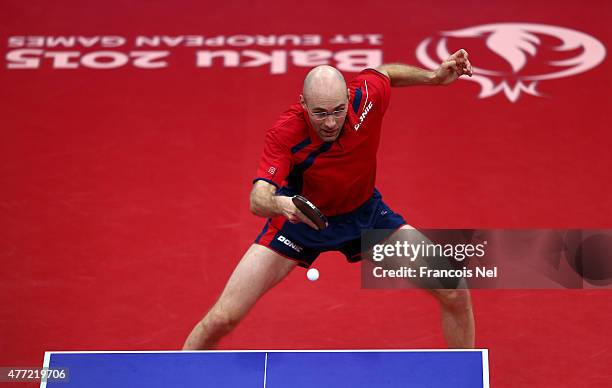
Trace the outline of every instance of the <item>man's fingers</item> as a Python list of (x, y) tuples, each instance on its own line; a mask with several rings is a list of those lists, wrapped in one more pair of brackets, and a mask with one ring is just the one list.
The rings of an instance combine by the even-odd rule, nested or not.
[(450, 60), (444, 63), (444, 67), (450, 71), (454, 71), (458, 76), (465, 75), (472, 76), (473, 72), (472, 67), (469, 61)]
[(305, 217), (305, 219), (304, 221), (307, 225), (316, 230), (319, 230), (319, 228), (309, 219)]
[(292, 224), (296, 224), (301, 222), (305, 223), (309, 226), (316, 230), (320, 230), (317, 226), (293, 204), (293, 203), (289, 198), (289, 204), (290, 204), (288, 208), (284, 210), (284, 215)]
[(466, 50), (460, 49), (454, 53), (445, 61), (441, 65), (441, 69), (445, 73), (443, 76), (443, 84), (447, 84), (453, 81), (458, 77), (463, 75), (467, 75), (471, 77), (473, 73), (472, 69), (472, 65), (468, 59), (468, 54)]
[(448, 59), (449, 61), (452, 60), (460, 60), (467, 59), (468, 56), (467, 51), (463, 50), (465, 49), (460, 49), (451, 55)]
[(461, 74), (466, 74), (464, 75), (472, 76), (472, 67), (468, 60), (467, 62), (461, 63), (459, 67), (461, 70)]
[(455, 58), (457, 64), (459, 69), (461, 69), (460, 75), (466, 74), (467, 75), (472, 76), (473, 74), (472, 66), (469, 60), (468, 59), (468, 52), (463, 49), (461, 49), (454, 54)]
[(445, 63), (447, 69), (451, 69), (456, 72), (458, 73), (459, 71), (459, 69), (456, 61), (454, 60), (450, 60)]
[(470, 76), (474, 75), (473, 74), (472, 66), (470, 62), (468, 61), (466, 61), (467, 73)]
[(297, 213), (296, 213), (302, 222), (306, 223), (307, 225), (316, 230), (319, 230), (319, 228), (305, 215), (298, 209), (296, 209)]

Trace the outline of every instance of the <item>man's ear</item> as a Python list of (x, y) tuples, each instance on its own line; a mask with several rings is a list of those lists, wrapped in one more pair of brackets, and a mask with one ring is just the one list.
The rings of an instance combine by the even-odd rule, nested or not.
[(299, 101), (303, 108), (306, 109), (306, 106), (304, 96), (301, 94), (300, 93), (299, 100)]

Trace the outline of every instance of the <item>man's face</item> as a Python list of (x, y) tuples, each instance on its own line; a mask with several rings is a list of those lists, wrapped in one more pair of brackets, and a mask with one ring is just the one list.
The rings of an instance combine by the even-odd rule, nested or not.
[(348, 97), (347, 90), (343, 88), (341, 92), (331, 93), (327, 90), (322, 93), (313, 93), (307, 100), (302, 96), (300, 96), (300, 101), (307, 112), (311, 123), (315, 131), (322, 140), (326, 142), (332, 142), (336, 140), (340, 134), (346, 118), (348, 106)]

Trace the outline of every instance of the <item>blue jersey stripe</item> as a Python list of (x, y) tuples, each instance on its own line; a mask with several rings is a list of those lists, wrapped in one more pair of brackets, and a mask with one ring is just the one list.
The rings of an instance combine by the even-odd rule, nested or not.
[(362, 97), (362, 93), (361, 88), (357, 88), (355, 91), (355, 96), (352, 104), (352, 108), (355, 113), (358, 113)]
[(315, 160), (320, 154), (325, 152), (332, 148), (333, 142), (325, 142), (317, 149), (311, 152), (305, 160), (294, 167), (287, 178), (287, 182), (286, 193), (297, 194), (301, 194), (303, 187), (303, 175), (306, 170), (312, 166)]
[(309, 145), (310, 143), (311, 145), (311, 139), (312, 138), (308, 137), (296, 145), (291, 148), (291, 153), (294, 154), (298, 152)]

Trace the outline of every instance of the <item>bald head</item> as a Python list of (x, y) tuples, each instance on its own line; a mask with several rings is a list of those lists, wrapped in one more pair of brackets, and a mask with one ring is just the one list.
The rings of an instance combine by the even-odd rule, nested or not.
[(314, 67), (304, 79), (303, 90), (303, 95), (306, 100), (310, 100), (320, 98), (328, 99), (342, 97), (346, 95), (346, 83), (343, 76), (336, 68), (325, 65)]
[(347, 112), (347, 107), (349, 99), (349, 95), (344, 78), (338, 70), (330, 66), (318, 66), (311, 70), (305, 78), (303, 88), (303, 93), (300, 97), (300, 103), (310, 119), (310, 123), (321, 139), (326, 142), (334, 141), (338, 138), (345, 123)]

